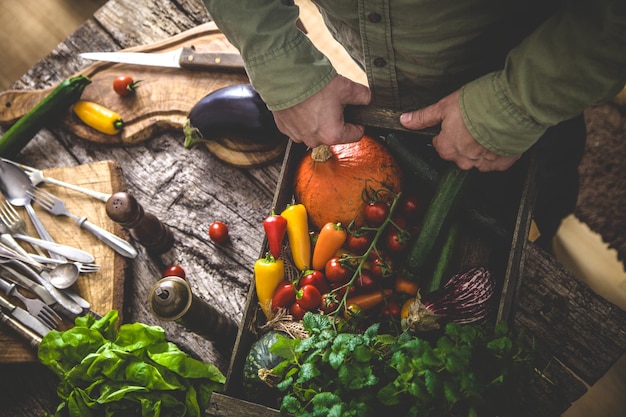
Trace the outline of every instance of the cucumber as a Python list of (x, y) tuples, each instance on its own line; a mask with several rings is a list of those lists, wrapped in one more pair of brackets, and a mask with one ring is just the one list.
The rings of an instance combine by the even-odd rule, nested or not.
[(415, 276), (419, 270), (426, 262), (429, 258), (443, 227), (453, 210), (456, 206), (465, 184), (467, 183), (470, 174), (474, 170), (461, 170), (455, 163), (449, 163), (440, 181), (437, 185), (435, 192), (426, 210), (422, 224), (422, 227), (415, 241), (409, 251), (405, 268), (405, 273), (409, 276)]
[(55, 89), (38, 103), (15, 123), (0, 137), (0, 156), (7, 158), (13, 158), (34, 136), (37, 132), (47, 124), (61, 117), (68, 108), (79, 99), (84, 89), (92, 81), (84, 75), (79, 75), (62, 81)]

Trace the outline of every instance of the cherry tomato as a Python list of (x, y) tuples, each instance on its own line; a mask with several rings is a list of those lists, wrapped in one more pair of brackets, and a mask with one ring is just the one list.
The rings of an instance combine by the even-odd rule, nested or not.
[(386, 247), (389, 252), (393, 254), (400, 254), (404, 252), (407, 248), (410, 240), (410, 235), (407, 231), (403, 230), (399, 230), (394, 227), (387, 232), (385, 241)]
[(347, 291), (350, 294), (355, 294), (356, 292), (356, 286), (354, 285), (347, 286), (347, 285), (340, 283), (333, 283), (330, 285), (331, 291), (331, 293), (336, 296), (337, 300), (343, 298)]
[(313, 285), (323, 294), (329, 292), (329, 284), (323, 272), (316, 270), (307, 270), (304, 274), (299, 281), (299, 287), (302, 287), (306, 285)]
[(423, 206), (421, 201), (416, 194), (406, 194), (402, 196), (398, 206), (399, 213), (409, 219), (414, 220), (420, 216)]
[(384, 306), (381, 312), (381, 317), (385, 319), (395, 319), (400, 318), (401, 312), (401, 307), (397, 301), (390, 298), (387, 302), (386, 306)]
[(210, 239), (216, 243), (219, 244), (225, 243), (228, 239), (229, 233), (228, 226), (224, 223), (220, 221), (215, 221), (210, 224), (208, 231)]
[(136, 88), (139, 81), (135, 82), (132, 77), (128, 76), (120, 76), (115, 78), (113, 82), (113, 88), (115, 92), (119, 95), (123, 97), (133, 94)]
[(378, 227), (383, 224), (387, 217), (389, 213), (389, 206), (385, 202), (379, 201), (377, 202), (372, 202), (366, 205), (363, 213), (365, 222), (368, 226), (373, 227)]
[(324, 313), (329, 314), (333, 313), (339, 307), (339, 303), (336, 294), (332, 293), (326, 293), (322, 295), (322, 299), (321, 303), (320, 308)]
[(367, 292), (375, 291), (378, 287), (378, 283), (372, 273), (368, 270), (362, 269), (360, 275), (356, 277), (356, 279), (354, 283), (357, 291), (366, 293)]
[(325, 273), (326, 277), (330, 282), (335, 283), (345, 283), (351, 276), (351, 270), (342, 264), (341, 258), (337, 257), (332, 257), (326, 264), (325, 269)]
[(359, 318), (361, 316), (362, 312), (361, 308), (356, 304), (350, 304), (346, 306), (344, 313), (344, 317), (346, 320), (355, 319)]
[(175, 276), (185, 279), (186, 275), (186, 273), (183, 267), (179, 265), (171, 265), (165, 269), (162, 274), (162, 277)]
[(321, 294), (319, 290), (313, 285), (306, 285), (301, 287), (296, 297), (296, 304), (303, 309), (307, 311), (312, 311), (320, 307), (321, 301)]
[(289, 309), (289, 313), (292, 315), (295, 320), (301, 320), (308, 310), (302, 308), (301, 306), (296, 303), (295, 303), (291, 305)]
[(371, 233), (365, 233), (355, 232), (353, 233), (348, 233), (344, 246), (349, 251), (354, 253), (360, 255), (364, 254), (371, 244), (373, 237)]
[(273, 312), (277, 312), (279, 308), (283, 308), (288, 309), (295, 303), (296, 299), (296, 293), (292, 283), (288, 281), (284, 281), (284, 282), (278, 285), (273, 294), (271, 307)]
[(394, 268), (393, 261), (387, 257), (382, 257), (374, 255), (372, 260), (370, 264), (370, 270), (376, 277), (381, 278), (388, 278), (392, 276), (395, 272)]

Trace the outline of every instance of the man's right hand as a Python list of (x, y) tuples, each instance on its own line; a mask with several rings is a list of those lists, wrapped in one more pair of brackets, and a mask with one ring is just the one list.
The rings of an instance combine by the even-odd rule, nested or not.
[(322, 90), (300, 103), (287, 109), (274, 112), (274, 117), (279, 130), (296, 142), (305, 144), (312, 149), (322, 144), (331, 145), (358, 141), (364, 135), (364, 127), (362, 126), (345, 123), (343, 114), (346, 105), (368, 105), (371, 100), (371, 93), (369, 88), (361, 84), (352, 81), (338, 74)]

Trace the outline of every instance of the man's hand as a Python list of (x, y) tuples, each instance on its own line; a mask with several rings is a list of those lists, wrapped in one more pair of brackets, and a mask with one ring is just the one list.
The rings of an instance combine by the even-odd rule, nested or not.
[(274, 112), (275, 121), (280, 131), (291, 138), (294, 142), (305, 143), (308, 147), (313, 148), (323, 144), (331, 145), (358, 141), (364, 135), (364, 127), (345, 123), (343, 114), (345, 105), (366, 105), (370, 103), (371, 93), (368, 87), (354, 82), (338, 74), (333, 80), (317, 93), (301, 103), (287, 109)]
[(520, 156), (508, 157), (498, 155), (490, 151), (477, 142), (467, 129), (461, 115), (459, 100), (460, 92), (456, 91), (438, 102), (423, 109), (403, 114), (400, 119), (402, 125), (408, 129), (416, 130), (441, 124), (441, 133), (433, 138), (433, 145), (442, 159), (455, 162), (460, 168), (465, 170), (475, 167), (481, 172), (494, 171), (503, 171), (511, 167)]

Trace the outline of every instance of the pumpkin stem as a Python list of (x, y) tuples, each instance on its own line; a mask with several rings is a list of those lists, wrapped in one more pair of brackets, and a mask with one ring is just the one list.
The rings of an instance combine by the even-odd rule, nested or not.
[(323, 144), (313, 148), (311, 156), (314, 162), (325, 162), (329, 159), (331, 158), (332, 154), (328, 145)]

